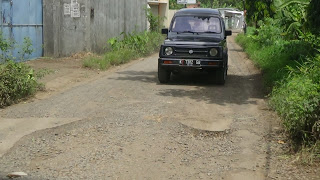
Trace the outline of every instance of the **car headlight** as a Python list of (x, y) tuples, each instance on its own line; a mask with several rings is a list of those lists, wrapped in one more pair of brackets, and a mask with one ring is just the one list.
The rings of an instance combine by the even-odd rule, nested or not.
[(171, 47), (166, 47), (165, 50), (165, 55), (167, 55), (168, 56), (173, 54), (173, 48)]
[(218, 55), (218, 50), (216, 48), (212, 48), (211, 50), (210, 48), (210, 56), (214, 56)]

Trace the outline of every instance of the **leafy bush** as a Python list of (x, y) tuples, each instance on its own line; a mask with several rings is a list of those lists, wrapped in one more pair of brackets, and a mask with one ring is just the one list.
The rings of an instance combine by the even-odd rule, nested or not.
[(23, 63), (16, 63), (10, 60), (3, 64), (0, 64), (0, 108), (10, 105), (21, 99), (34, 94), (39, 86), (34, 76), (34, 72), (33, 71), (30, 67)]
[(277, 42), (282, 40), (282, 39), (281, 35), (282, 31), (281, 27), (279, 25), (279, 21), (271, 18), (266, 18), (265, 21), (259, 21), (258, 23), (260, 27), (259, 29), (256, 29), (257, 33), (256, 31), (257, 35), (255, 36), (251, 36), (257, 40), (260, 45), (265, 46), (269, 46), (274, 44), (275, 43), (279, 43)]
[[(41, 85), (37, 81), (35, 77), (34, 71), (30, 67), (23, 63), (18, 63), (11, 60), (16, 58), (9, 54), (9, 51), (14, 48), (17, 48), (12, 40), (5, 38), (0, 30), (0, 49), (1, 53), (0, 58), (0, 108), (10, 105), (16, 102), (21, 99), (29, 96), (34, 94)], [(19, 52), (21, 60), (22, 60), (28, 55), (32, 54), (33, 50), (32, 46), (32, 42), (29, 37), (24, 38), (24, 42), (21, 46), (21, 50)]]

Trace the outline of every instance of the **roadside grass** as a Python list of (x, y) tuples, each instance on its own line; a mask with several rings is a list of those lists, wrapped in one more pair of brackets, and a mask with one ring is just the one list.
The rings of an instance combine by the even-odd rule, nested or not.
[(305, 146), (300, 150), (298, 158), (299, 162), (300, 162), (307, 165), (309, 164), (313, 164), (320, 163), (320, 141), (318, 141), (313, 145), (309, 146)]
[(279, 40), (275, 42), (271, 45), (265, 46), (256, 41), (250, 36), (246, 36), (243, 34), (239, 34), (236, 38), (237, 43), (238, 43), (243, 47), (245, 51), (248, 55), (263, 72), (264, 80), (265, 85), (270, 89), (279, 81), (283, 79), (287, 76), (290, 71), (287, 67), (298, 67), (299, 63), (303, 62), (303, 58), (307, 56), (311, 50), (309, 51), (310, 48), (306, 42), (293, 41), (291, 42), (283, 40)]
[(94, 69), (106, 70), (105, 69), (109, 68), (110, 64), (110, 62), (108, 61), (103, 60), (102, 61), (103, 57), (96, 55), (92, 55), (90, 56), (85, 58), (83, 62), (83, 66), (86, 67)]
[(290, 68), (290, 72), (286, 78), (281, 81), (274, 87), (270, 96), (270, 104), (278, 113), (282, 117), (284, 126), (294, 140), (295, 139), (298, 143), (311, 144), (320, 139), (320, 56), (312, 58), (303, 63), (296, 68)]
[(83, 62), (83, 66), (94, 69), (105, 70), (112, 66), (114, 66), (126, 63), (137, 58), (149, 55), (157, 51), (164, 39), (163, 35), (157, 32), (149, 32), (145, 31), (147, 32), (137, 33), (135, 32), (131, 34), (121, 34), (125, 37), (122, 38), (118, 37), (110, 39), (108, 42), (108, 46), (109, 50), (105, 54), (100, 56), (98, 55), (93, 55), (86, 58)]
[[(308, 163), (319, 162), (320, 158), (320, 80), (320, 54), (315, 47), (319, 47), (319, 41), (309, 41), (307, 39), (293, 40), (289, 40), (280, 35), (281, 29), (271, 22), (265, 24), (261, 24), (260, 29), (249, 28), (246, 35), (239, 34), (236, 40), (244, 49), (249, 56), (263, 72), (264, 82), (270, 93), (270, 105), (279, 115), (282, 118), (284, 127), (288, 133), (293, 143), (293, 148), (299, 151), (298, 155), (302, 163)], [(318, 44), (313, 43), (318, 42)]]

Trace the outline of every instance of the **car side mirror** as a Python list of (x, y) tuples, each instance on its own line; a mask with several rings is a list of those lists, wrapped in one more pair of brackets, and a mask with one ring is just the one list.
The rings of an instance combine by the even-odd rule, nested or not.
[(168, 35), (169, 30), (166, 28), (164, 29), (163, 30), (162, 28), (161, 33), (164, 34)]
[(232, 31), (230, 30), (225, 30), (225, 36), (231, 36), (232, 35)]

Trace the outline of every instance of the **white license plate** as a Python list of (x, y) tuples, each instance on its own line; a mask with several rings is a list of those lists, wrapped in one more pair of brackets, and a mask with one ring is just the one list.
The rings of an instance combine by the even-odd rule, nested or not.
[(194, 62), (194, 60), (185, 60), (187, 66), (193, 66)]
[(201, 65), (201, 61), (199, 60), (184, 60), (184, 64), (183, 61), (183, 59), (180, 64), (183, 64), (189, 66), (197, 65)]

